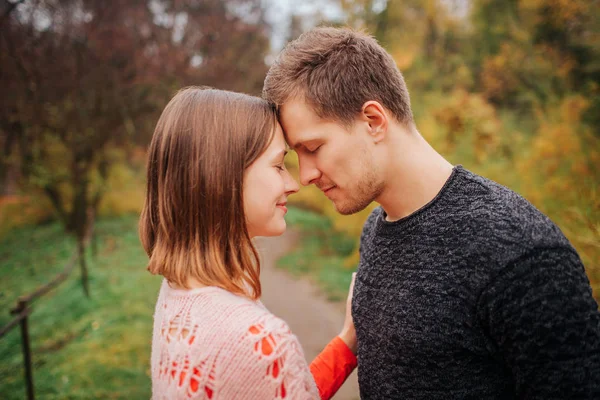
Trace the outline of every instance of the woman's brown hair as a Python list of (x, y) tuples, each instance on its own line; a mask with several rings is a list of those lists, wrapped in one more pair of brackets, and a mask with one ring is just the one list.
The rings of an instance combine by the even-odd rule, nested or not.
[(151, 273), (162, 275), (171, 283), (188, 288), (188, 279), (193, 278), (204, 285), (215, 286), (256, 299), (261, 295), (259, 258), (248, 232), (243, 204), (243, 179), (245, 169), (265, 151), (273, 137), (277, 121), (274, 107), (267, 102), (252, 96), (209, 88), (189, 87), (179, 91), (166, 106), (157, 124), (149, 150), (147, 169), (147, 193), (139, 224), (141, 241), (150, 259), (148, 269)]

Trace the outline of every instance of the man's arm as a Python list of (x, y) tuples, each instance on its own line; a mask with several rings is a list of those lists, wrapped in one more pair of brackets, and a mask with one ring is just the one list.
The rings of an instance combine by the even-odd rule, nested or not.
[(600, 399), (600, 314), (582, 263), (575, 251), (566, 247), (536, 249), (508, 265), (482, 293), (478, 306), (480, 320), (490, 336), (506, 366), (512, 373), (518, 399)]

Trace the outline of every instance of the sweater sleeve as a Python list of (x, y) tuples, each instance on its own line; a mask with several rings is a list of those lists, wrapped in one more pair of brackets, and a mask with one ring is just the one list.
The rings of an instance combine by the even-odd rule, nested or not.
[(250, 329), (254, 349), (259, 356), (258, 361), (265, 373), (271, 389), (259, 396), (261, 398), (277, 398), (295, 400), (313, 400), (319, 398), (318, 390), (306, 360), (301, 346), (297, 338), (291, 331), (286, 323), (277, 317), (271, 315), (261, 323), (253, 325)]
[(518, 399), (600, 399), (600, 317), (584, 267), (576, 253), (570, 248), (559, 247), (534, 250), (509, 265), (486, 288), (481, 295), (478, 305), (479, 318), (489, 337), (492, 349), (512, 375)]
[(310, 369), (319, 391), (320, 396), (322, 400), (328, 400), (335, 394), (356, 367), (357, 363), (357, 359), (350, 349), (340, 338), (336, 336), (313, 361), (310, 365)]

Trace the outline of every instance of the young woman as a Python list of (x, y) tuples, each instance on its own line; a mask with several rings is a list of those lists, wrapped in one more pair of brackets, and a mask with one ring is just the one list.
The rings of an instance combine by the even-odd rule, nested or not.
[(164, 276), (155, 310), (151, 362), (153, 399), (328, 399), (333, 395), (356, 366), (356, 336), (348, 309), (344, 327), (310, 366), (306, 363), (301, 346), (285, 322), (273, 315), (261, 303), (260, 262), (252, 237), (281, 235), (286, 229), (285, 215), (287, 198), (298, 190), (298, 186), (285, 168), (286, 144), (273, 107), (261, 99), (242, 94), (204, 88), (187, 88), (178, 92), (165, 108), (158, 122), (149, 150), (146, 199), (140, 222), (140, 238), (149, 258), (148, 271)]

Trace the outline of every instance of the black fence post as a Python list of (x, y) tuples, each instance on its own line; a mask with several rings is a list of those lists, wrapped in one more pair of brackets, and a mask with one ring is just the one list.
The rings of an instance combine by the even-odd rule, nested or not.
[(25, 361), (25, 377), (27, 384), (27, 392), (28, 400), (35, 400), (33, 380), (31, 354), (29, 342), (28, 325), (28, 319), (26, 316), (21, 322), (22, 340), (23, 350), (23, 354)]
[(26, 300), (19, 300), (17, 307), (13, 311), (13, 313), (17, 313), (23, 315), (20, 322), (21, 330), (21, 339), (23, 355), (25, 379), (26, 383), (27, 395), (27, 400), (34, 400), (35, 398), (34, 392), (33, 373), (28, 326), (28, 317), (31, 310), (29, 308)]

